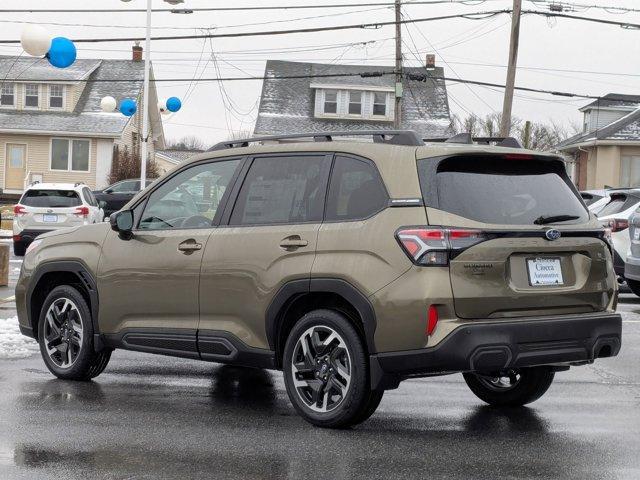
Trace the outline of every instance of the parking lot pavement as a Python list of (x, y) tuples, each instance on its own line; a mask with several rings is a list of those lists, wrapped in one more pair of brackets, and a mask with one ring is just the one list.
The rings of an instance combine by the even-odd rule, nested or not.
[(526, 479), (639, 479), (640, 471), (640, 299), (623, 294), (620, 307), (625, 319), (622, 355), (559, 374), (547, 394), (530, 407), (500, 411), (485, 406), (470, 393), (459, 375), (406, 381), (396, 390), (387, 392), (377, 413), (367, 422), (352, 430), (332, 431), (313, 428), (298, 417), (288, 402), (281, 374), (121, 351), (117, 351), (105, 373), (91, 383), (55, 381), (38, 356), (15, 360), (0, 360), (0, 479), (90, 478), (119, 479), (199, 478), (234, 479), (366, 478), (371, 479), (414, 478), (481, 479), (511, 478)]

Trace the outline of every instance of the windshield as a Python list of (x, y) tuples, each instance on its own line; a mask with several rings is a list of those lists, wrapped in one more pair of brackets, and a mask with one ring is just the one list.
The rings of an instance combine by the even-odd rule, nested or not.
[(570, 186), (562, 165), (557, 161), (529, 160), (514, 160), (501, 157), (477, 157), (456, 157), (444, 160), (437, 166), (435, 185), (429, 178), (427, 160), (420, 160), (419, 165), (420, 177), (423, 193), (430, 188), (435, 190), (424, 203), (440, 209), (469, 219), (485, 223), (515, 225), (529, 225), (540, 222), (541, 218), (559, 217), (551, 222), (576, 223), (588, 221), (588, 213), (578, 196)]
[(37, 207), (60, 208), (80, 206), (82, 203), (77, 192), (70, 190), (28, 190), (23, 196), (19, 203), (26, 206)]

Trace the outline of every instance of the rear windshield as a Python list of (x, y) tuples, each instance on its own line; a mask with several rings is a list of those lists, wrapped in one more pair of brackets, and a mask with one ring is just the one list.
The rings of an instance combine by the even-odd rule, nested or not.
[(578, 218), (563, 223), (578, 223), (588, 220), (588, 213), (579, 197), (570, 186), (562, 163), (558, 161), (524, 160), (514, 160), (497, 157), (477, 157), (455, 157), (441, 161), (435, 170), (433, 160), (420, 160), (419, 165), (420, 180), (425, 204), (469, 219), (485, 223), (515, 225), (532, 225), (536, 219), (561, 215), (574, 216)]
[(589, 206), (603, 198), (605, 197), (598, 195), (593, 194), (581, 192), (581, 195), (583, 200), (587, 206)]
[(82, 203), (77, 192), (70, 190), (27, 190), (20, 201), (22, 205), (34, 207), (43, 207), (56, 208), (80, 206)]
[(619, 194), (617, 195), (612, 195), (611, 200), (607, 205), (598, 212), (598, 216), (601, 217), (607, 216), (619, 213), (626, 210), (630, 208), (634, 205), (640, 202), (640, 198), (630, 195)]

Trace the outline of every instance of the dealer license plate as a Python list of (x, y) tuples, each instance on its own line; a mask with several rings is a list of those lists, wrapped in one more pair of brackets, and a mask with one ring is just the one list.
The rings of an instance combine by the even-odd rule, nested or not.
[(533, 258), (527, 259), (527, 267), (530, 285), (534, 286), (555, 285), (561, 285), (564, 283), (562, 274), (560, 258), (553, 258), (546, 257), (542, 258)]

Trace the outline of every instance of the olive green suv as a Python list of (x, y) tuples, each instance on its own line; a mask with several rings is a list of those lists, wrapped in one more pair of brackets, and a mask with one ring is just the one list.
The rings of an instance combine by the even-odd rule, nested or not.
[(38, 339), (46, 367), (59, 378), (86, 380), (101, 374), (116, 348), (283, 371), (289, 399), (302, 417), (320, 427), (344, 427), (364, 421), (377, 409), (384, 392), (408, 378), (461, 373), (473, 393), (487, 403), (502, 406), (523, 405), (544, 395), (556, 372), (618, 354), (621, 343), (621, 317), (615, 313), (617, 294), (610, 242), (597, 220), (588, 212), (558, 156), (520, 149), (512, 140), (481, 144), (464, 135), (443, 142), (425, 142), (410, 131), (392, 131), (331, 134), (326, 133), (225, 142), (181, 165), (137, 195), (107, 223), (42, 234), (28, 249), (15, 292), (21, 332)]

